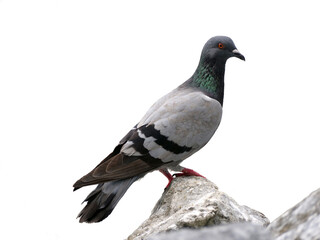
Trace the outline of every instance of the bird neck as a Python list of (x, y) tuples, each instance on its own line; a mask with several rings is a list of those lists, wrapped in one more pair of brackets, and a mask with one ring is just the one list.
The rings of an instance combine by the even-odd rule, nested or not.
[(202, 60), (191, 78), (191, 85), (199, 89), (203, 92), (210, 97), (215, 99), (220, 102), (221, 105), (223, 105), (224, 87), (224, 78), (225, 66), (225, 62), (220, 62), (222, 63), (216, 62), (218, 61), (209, 63), (204, 60)]

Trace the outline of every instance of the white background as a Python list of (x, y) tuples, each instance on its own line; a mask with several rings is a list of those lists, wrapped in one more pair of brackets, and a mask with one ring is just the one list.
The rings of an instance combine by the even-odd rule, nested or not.
[(0, 213), (0, 239), (125, 239), (149, 214), (168, 181), (158, 172), (154, 172), (132, 186), (109, 218), (99, 224), (81, 224), (75, 219), (82, 207), (81, 203), (93, 187), (87, 187), (72, 193), (72, 184), (93, 168), (108, 154), (131, 127), (136, 124), (154, 101), (189, 78), (196, 68), (203, 45), (211, 37), (217, 35), (229, 35), (248, 61), (231, 59), (227, 62), (224, 113), (221, 125), (213, 138), (205, 148), (184, 162), (184, 166), (194, 169), (215, 183), (238, 202), (263, 212), (271, 221), (319, 187), (320, 85), (319, 60), (320, 53), (319, 14), (318, 1), (137, 1), (30, 0), (26, 1), (2, 0), (0, 4), (0, 86), (1, 122), (0, 129), (1, 163), (0, 174), (1, 190)]

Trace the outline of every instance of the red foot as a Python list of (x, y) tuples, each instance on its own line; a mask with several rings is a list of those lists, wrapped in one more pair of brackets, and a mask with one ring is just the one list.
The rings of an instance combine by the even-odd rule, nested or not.
[(169, 187), (171, 183), (174, 178), (174, 177), (187, 176), (197, 176), (205, 178), (205, 177), (191, 169), (185, 168), (183, 168), (181, 173), (178, 173), (171, 175), (168, 170), (161, 169), (159, 170), (168, 180), (169, 181), (165, 189)]
[(197, 176), (205, 178), (205, 177), (191, 169), (185, 168), (184, 167), (181, 173), (178, 173), (173, 175), (174, 177), (187, 176)]
[(165, 188), (165, 189), (169, 187), (171, 183), (174, 178), (173, 177), (168, 171), (169, 170), (165, 170), (161, 169), (159, 170), (166, 178), (167, 176), (168, 181), (169, 181), (166, 187)]

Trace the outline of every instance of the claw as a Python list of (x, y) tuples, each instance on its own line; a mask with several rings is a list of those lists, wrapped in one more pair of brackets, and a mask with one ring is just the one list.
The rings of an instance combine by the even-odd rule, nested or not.
[(205, 177), (195, 171), (191, 169), (185, 168), (183, 168), (181, 173), (177, 173), (173, 175), (173, 177), (188, 176), (197, 176), (205, 178)]

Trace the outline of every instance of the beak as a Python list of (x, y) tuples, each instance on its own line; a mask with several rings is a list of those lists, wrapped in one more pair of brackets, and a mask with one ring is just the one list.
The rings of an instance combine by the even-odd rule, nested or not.
[(245, 61), (245, 57), (236, 49), (235, 49), (232, 51), (233, 55), (234, 56), (240, 59)]

